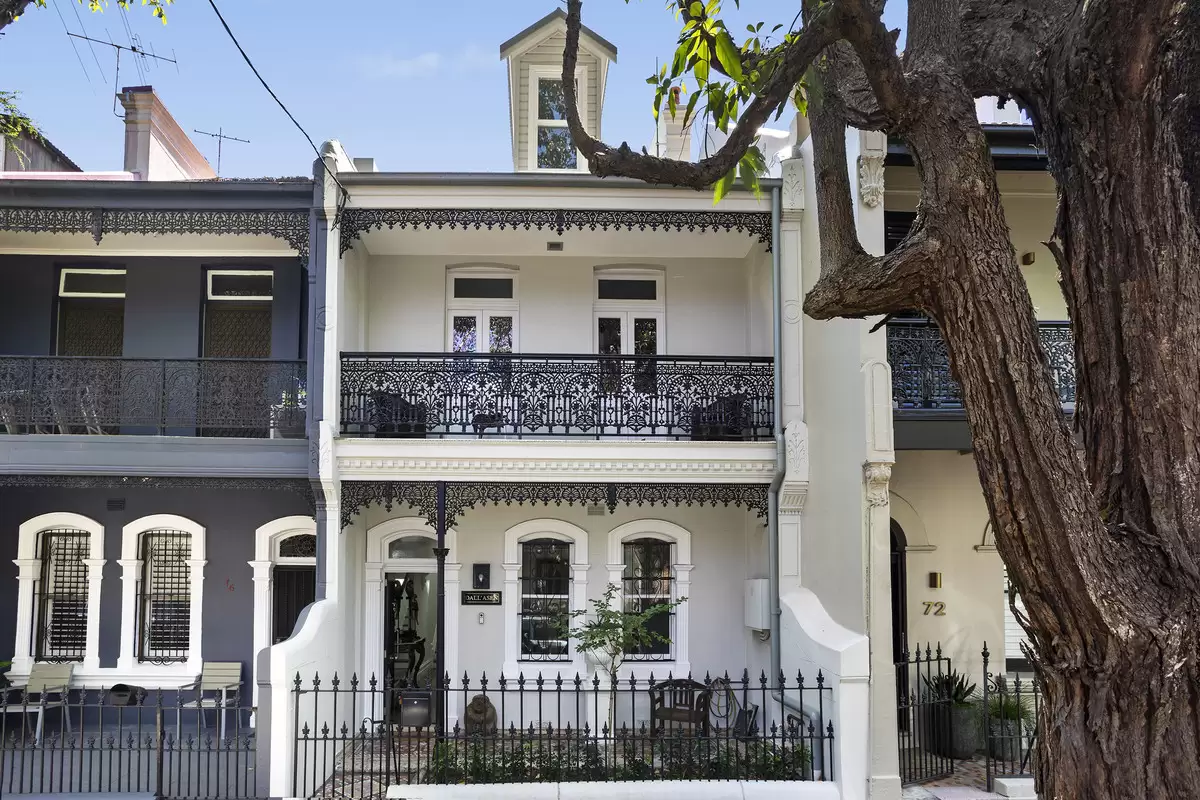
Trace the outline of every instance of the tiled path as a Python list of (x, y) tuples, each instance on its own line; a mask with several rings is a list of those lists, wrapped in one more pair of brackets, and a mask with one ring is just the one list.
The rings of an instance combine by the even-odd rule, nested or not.
[(981, 757), (971, 760), (961, 760), (955, 762), (953, 775), (948, 778), (920, 785), (905, 787), (903, 794), (904, 800), (989, 800), (1002, 796), (986, 791), (986, 764)]

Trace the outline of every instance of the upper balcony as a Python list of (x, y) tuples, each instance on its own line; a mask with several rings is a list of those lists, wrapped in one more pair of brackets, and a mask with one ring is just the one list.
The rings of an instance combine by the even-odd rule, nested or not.
[[(553, 194), (523, 178), (510, 186), (409, 186), (410, 177), (369, 174), (343, 177), (353, 194), (339, 230), (343, 253), (336, 330), (339, 374), (337, 459), (343, 479), (410, 479), (418, 468), (456, 480), (512, 479), (548, 464), (538, 480), (608, 480), (636, 468), (639, 480), (688, 481), (713, 463), (706, 481), (768, 482), (774, 466), (773, 375), (769, 198), (738, 194), (720, 211), (695, 193), (576, 178)], [(587, 208), (541, 208), (549, 198)], [(356, 208), (358, 202), (390, 203), (388, 208)]]
[[(965, 449), (969, 447), (969, 435), (964, 426), (965, 416), (961, 388), (951, 375), (947, 348), (936, 324), (925, 319), (891, 320), (887, 325), (888, 357), (892, 372), (892, 395), (896, 426), (896, 445), (898, 449)], [(1068, 322), (1039, 321), (1039, 337), (1047, 357), (1052, 379), (1066, 414), (1073, 412), (1076, 395), (1076, 378), (1072, 332)], [(920, 428), (912, 428), (914, 422), (929, 423)], [(942, 431), (933, 430), (940, 425)]]

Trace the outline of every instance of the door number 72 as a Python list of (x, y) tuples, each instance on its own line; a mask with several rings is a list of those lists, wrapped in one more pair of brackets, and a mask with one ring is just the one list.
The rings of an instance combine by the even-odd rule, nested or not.
[(945, 616), (945, 602), (923, 601), (924, 609), (923, 615)]

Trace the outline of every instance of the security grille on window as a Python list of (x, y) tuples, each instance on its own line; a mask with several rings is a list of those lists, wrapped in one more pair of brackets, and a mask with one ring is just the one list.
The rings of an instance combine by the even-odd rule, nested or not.
[(569, 640), (562, 628), (570, 608), (571, 576), (570, 543), (554, 539), (537, 539), (521, 543), (522, 564), (519, 578), (521, 590), (520, 622), (521, 626), (521, 642), (520, 659), (526, 661), (569, 661)]
[[(655, 539), (636, 539), (623, 544), (623, 579), (624, 609), (626, 613), (640, 613), (656, 605), (671, 603), (674, 598), (674, 581), (670, 543)], [(648, 622), (647, 629), (658, 635), (658, 640), (635, 648), (625, 654), (628, 660), (669, 660), (672, 656), (673, 611), (655, 614)]]
[(188, 532), (159, 530), (143, 534), (141, 542), (142, 576), (139, 587), (138, 661), (161, 664), (187, 661), (189, 654), (191, 615), (191, 588), (189, 560), (191, 555), (191, 536)]
[(41, 571), (35, 590), (37, 621), (35, 629), (35, 660), (39, 662), (63, 662), (82, 661), (85, 653), (87, 630), (88, 585), (86, 560), (89, 556), (90, 542), (88, 532), (71, 529), (45, 531), (41, 535)]

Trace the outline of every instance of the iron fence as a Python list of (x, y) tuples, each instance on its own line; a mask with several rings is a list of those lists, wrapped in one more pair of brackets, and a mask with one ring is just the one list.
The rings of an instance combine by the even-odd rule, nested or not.
[(901, 780), (905, 784), (922, 783), (953, 775), (954, 706), (952, 694), (945, 689), (953, 673), (949, 658), (943, 655), (940, 645), (934, 649), (927, 645), (924, 650), (918, 645), (911, 653), (905, 649), (900, 662), (895, 662), (898, 706), (898, 742)]
[(302, 361), (239, 359), (141, 359), (137, 358), (0, 356), (0, 434), (142, 434), (298, 438), (304, 436), (306, 397), (306, 364)]
[(758, 441), (772, 438), (773, 360), (769, 358), (649, 356), (489, 354), (393, 354), (343, 353), (341, 360), (341, 414), (343, 435), (418, 438), (452, 435), (501, 436), (628, 436), (707, 440)]
[[(892, 320), (887, 324), (888, 356), (892, 371), (893, 404), (897, 410), (936, 410), (959, 411), (963, 409), (961, 389), (951, 374), (947, 349), (936, 324), (928, 320)], [(1067, 322), (1040, 322), (1039, 336), (1046, 355), (1055, 387), (1063, 404), (1075, 404), (1076, 380), (1072, 332)]]
[(0, 690), (0, 796), (27, 794), (102, 793), (153, 793), (156, 797), (201, 800), (219, 800), (260, 797), (256, 779), (256, 739), (249, 727), (250, 707), (237, 693), (229, 694), (223, 706), (210, 693), (146, 691), (116, 685), (111, 690), (74, 690), (60, 694), (51, 690), (35, 695), (18, 690)]
[(834, 729), (825, 717), (833, 693), (819, 673), (815, 681), (753, 678), (744, 672), (738, 677), (619, 679), (613, 686), (599, 678), (547, 676), (451, 681), (448, 675), (442, 687), (402, 688), (371, 681), (295, 681), (296, 732), (293, 781), (293, 796), (353, 798), (381, 796), (391, 784), (491, 784), (519, 782), (705, 780), (832, 780)]
[(986, 769), (988, 789), (992, 788), (994, 777), (1032, 777), (1034, 772), (1037, 720), (1041, 710), (1041, 690), (1036, 680), (1030, 677), (1022, 678), (1020, 674), (994, 674), (989, 671), (990, 654), (985, 642), (982, 652), (984, 678), (983, 687), (983, 726), (986, 739)]

